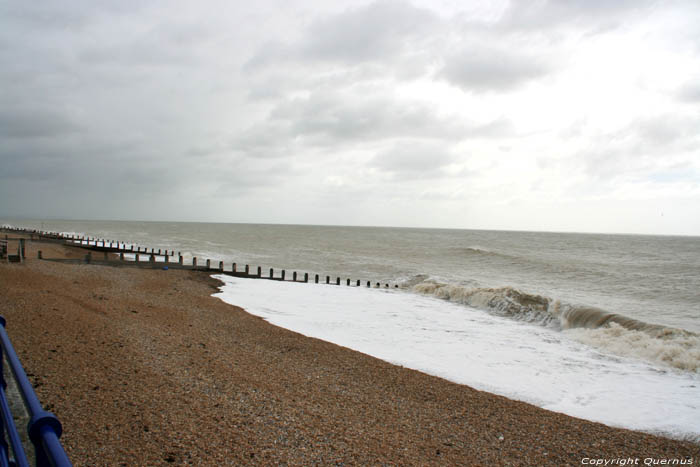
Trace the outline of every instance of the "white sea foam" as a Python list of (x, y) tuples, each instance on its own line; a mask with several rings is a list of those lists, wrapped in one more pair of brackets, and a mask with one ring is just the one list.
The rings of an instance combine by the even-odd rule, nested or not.
[[(641, 358), (651, 361), (663, 363), (673, 367), (692, 372), (700, 372), (700, 336), (679, 330), (663, 335), (650, 335), (647, 331), (630, 330), (614, 322), (602, 327), (594, 329), (578, 328), (566, 330), (567, 335), (583, 343), (605, 349), (617, 355), (635, 358)], [(700, 390), (698, 395), (700, 399)]]
[(579, 341), (580, 337), (546, 327), (532, 325), (451, 302), (398, 290), (374, 289), (265, 281), (216, 275), (225, 284), (216, 296), (229, 303), (244, 307), (247, 311), (285, 328), (351, 348), (390, 362), (419, 370), (480, 389), (527, 401), (547, 409), (612, 425), (665, 434), (680, 438), (700, 440), (700, 375), (665, 368), (601, 352)]
[(535, 294), (528, 294), (511, 287), (489, 288), (478, 288), (424, 281), (408, 286), (412, 291), (487, 311), (514, 320), (536, 324), (559, 330), (569, 330), (568, 335), (579, 341), (622, 356), (638, 358), (670, 366), (685, 371), (700, 372), (700, 335), (685, 330), (648, 323), (593, 307), (575, 306)]

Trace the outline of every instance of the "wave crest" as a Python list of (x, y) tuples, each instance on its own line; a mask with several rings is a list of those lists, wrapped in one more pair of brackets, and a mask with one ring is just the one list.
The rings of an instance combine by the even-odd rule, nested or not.
[(512, 287), (490, 288), (472, 288), (429, 281), (425, 281), (409, 287), (415, 292), (428, 295), (484, 310), (496, 315), (545, 326), (567, 332), (572, 338), (592, 346), (606, 350), (620, 356), (641, 358), (653, 362), (665, 364), (685, 371), (700, 372), (700, 335), (685, 330), (648, 323), (593, 307), (571, 305), (539, 295), (525, 293)]
[(547, 312), (551, 302), (548, 298), (537, 295), (523, 293), (511, 287), (493, 288), (474, 288), (430, 282), (424, 282), (413, 286), (413, 291), (424, 294), (429, 295), (477, 308), (493, 312), (498, 315), (510, 317), (514, 319), (546, 325), (556, 321), (555, 317)]

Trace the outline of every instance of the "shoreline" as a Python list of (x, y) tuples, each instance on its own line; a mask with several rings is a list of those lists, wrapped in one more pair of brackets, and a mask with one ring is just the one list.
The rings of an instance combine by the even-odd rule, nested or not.
[(81, 257), (82, 252), (67, 246), (28, 242), (27, 264), (0, 264), (0, 300), (12, 340), (43, 404), (56, 413), (64, 426), (63, 444), (75, 464), (151, 463), (240, 464), (280, 463), (390, 463), (413, 464), (580, 465), (583, 458), (635, 458), (682, 459), (699, 454), (697, 444), (607, 426), (563, 415), (390, 364), (357, 352), (280, 328), (210, 295), (218, 289), (218, 281), (200, 272), (49, 263), (36, 260), (36, 249), (52, 255)]

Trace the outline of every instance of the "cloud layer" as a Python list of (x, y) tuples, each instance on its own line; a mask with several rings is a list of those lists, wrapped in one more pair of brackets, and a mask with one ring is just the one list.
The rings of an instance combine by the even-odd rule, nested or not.
[(661, 5), (651, 1), (524, 1), (440, 3), (416, 0), (260, 2), (244, 6), (223, 2), (89, 2), (73, 0), (55, 6), (0, 3), (0, 216), (149, 219), (558, 230), (700, 234), (700, 89), (696, 84), (700, 75), (700, 9), (695, 2), (679, 0)]

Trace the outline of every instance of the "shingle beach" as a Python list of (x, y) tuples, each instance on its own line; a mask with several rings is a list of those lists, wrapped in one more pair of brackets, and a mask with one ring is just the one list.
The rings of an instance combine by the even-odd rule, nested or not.
[(700, 445), (607, 426), (555, 413), (388, 363), (342, 347), (276, 327), (214, 297), (219, 283), (205, 272), (59, 263), (35, 259), (41, 249), (45, 258), (82, 257), (83, 251), (66, 246), (29, 242), (26, 264), (0, 263), (0, 313), (7, 319), (7, 330), (42, 403), (59, 417), (64, 427), (63, 444), (75, 465), (269, 465), (581, 465), (599, 459), (627, 459), (682, 460), (698, 465)]

